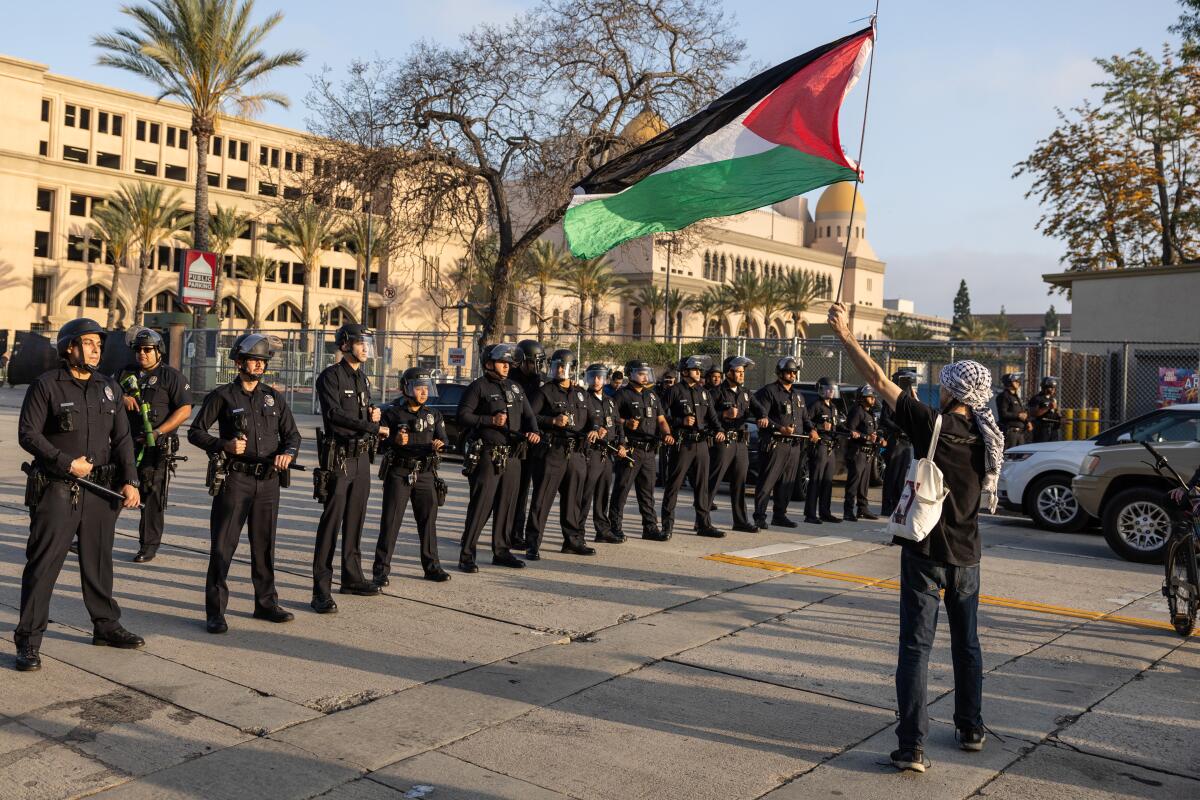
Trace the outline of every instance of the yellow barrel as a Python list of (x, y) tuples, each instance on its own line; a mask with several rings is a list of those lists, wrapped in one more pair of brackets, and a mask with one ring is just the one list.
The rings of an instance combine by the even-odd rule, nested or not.
[(1076, 438), (1075, 433), (1075, 409), (1071, 408), (1067, 408), (1062, 410), (1062, 438), (1065, 440), (1073, 440)]
[(1090, 408), (1086, 410), (1086, 427), (1087, 439), (1096, 436), (1100, 433), (1100, 408)]

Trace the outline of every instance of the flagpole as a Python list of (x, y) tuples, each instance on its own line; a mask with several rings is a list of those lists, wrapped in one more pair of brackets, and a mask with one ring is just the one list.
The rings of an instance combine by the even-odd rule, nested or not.
[(874, 13), (871, 17), (872, 39), (872, 48), (868, 66), (868, 76), (865, 95), (863, 116), (860, 135), (860, 143), (856, 165), (857, 167), (852, 198), (849, 222), (846, 237), (846, 242), (835, 302), (841, 302), (842, 290), (850, 253), (850, 247), (857, 202), (858, 188), (861, 181), (862, 159), (865, 141), (865, 134), (869, 105), (875, 48), (877, 38), (875, 34), (880, 0), (876, 0)]

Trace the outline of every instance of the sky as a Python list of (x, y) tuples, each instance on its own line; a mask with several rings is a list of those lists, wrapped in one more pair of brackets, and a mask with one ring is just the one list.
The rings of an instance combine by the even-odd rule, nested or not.
[[(1065, 297), (1049, 295), (1040, 275), (1060, 270), (1061, 243), (1042, 236), (1034, 229), (1040, 214), (1036, 201), (1024, 198), (1028, 184), (1011, 177), (1013, 169), (1055, 125), (1055, 107), (1069, 107), (1095, 95), (1100, 72), (1092, 60), (1144, 47), (1155, 52), (1173, 38), (1166, 30), (1179, 14), (1175, 0), (1009, 0), (1003, 3), (882, 0), (863, 163), (868, 239), (887, 265), (885, 295), (915, 300), (918, 312), (949, 316), (960, 279), (967, 280), (975, 313), (1041, 313), (1053, 303), (1060, 312), (1070, 309)], [(256, 0), (259, 13), (281, 8), (286, 16), (267, 43), (268, 51), (295, 46), (309, 53), (304, 66), (282, 73), (269, 85), (293, 99), (291, 109), (268, 108), (261, 120), (302, 129), (308, 113), (304, 101), (313, 75), (328, 67), (337, 75), (352, 58), (402, 57), (414, 42), (427, 39), (448, 43), (480, 21), (500, 22), (532, 4), (533, 0), (288, 0)], [(30, 3), (7, 0), (0, 32), (0, 53), (47, 63), (52, 72), (148, 93), (145, 81), (115, 69), (97, 67), (91, 37), (124, 24), (119, 3), (106, 0), (46, 0)], [(777, 63), (862, 27), (874, 4), (869, 0), (725, 1), (750, 58), (762, 66)], [(857, 154), (865, 84), (863, 80), (847, 99), (842, 116), (842, 141), (852, 158)]]

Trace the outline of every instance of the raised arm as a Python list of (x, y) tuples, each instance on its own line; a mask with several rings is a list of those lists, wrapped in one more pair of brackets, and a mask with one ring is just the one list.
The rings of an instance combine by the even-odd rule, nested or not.
[(840, 303), (835, 303), (829, 308), (828, 321), (834, 333), (844, 346), (852, 362), (859, 372), (889, 407), (894, 408), (901, 393), (899, 386), (892, 382), (884, 371), (865, 351), (854, 337), (848, 326), (846, 308)]

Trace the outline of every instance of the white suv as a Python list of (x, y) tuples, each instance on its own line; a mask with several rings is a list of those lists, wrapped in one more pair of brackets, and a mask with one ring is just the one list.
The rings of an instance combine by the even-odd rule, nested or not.
[(1106, 430), (1088, 440), (1051, 442), (1021, 445), (1006, 451), (999, 486), (999, 500), (1004, 507), (1028, 515), (1038, 527), (1054, 531), (1079, 531), (1095, 520), (1079, 506), (1072, 489), (1072, 480), (1079, 471), (1085, 456), (1095, 448), (1137, 440), (1137, 431), (1155, 426), (1163, 415), (1183, 414), (1196, 415), (1200, 410), (1200, 404), (1181, 404), (1157, 410)]

